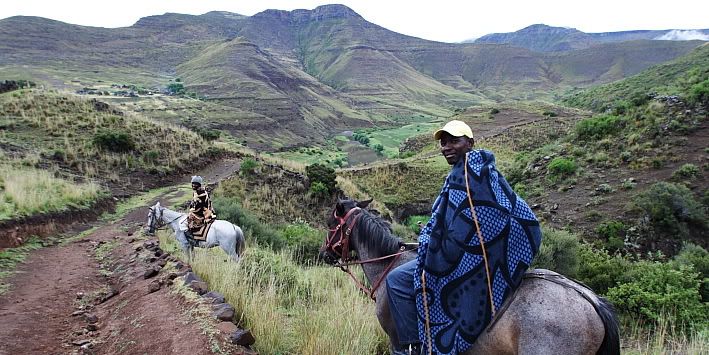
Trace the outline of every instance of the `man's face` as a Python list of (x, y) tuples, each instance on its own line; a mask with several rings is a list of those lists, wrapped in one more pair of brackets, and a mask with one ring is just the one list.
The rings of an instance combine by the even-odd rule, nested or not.
[(196, 183), (192, 183), (192, 188), (193, 190), (197, 190), (200, 186), (200, 184)]
[(473, 140), (465, 136), (457, 137), (453, 136), (447, 132), (443, 132), (440, 141), (440, 149), (448, 164), (453, 165), (462, 159), (464, 159), (465, 154), (473, 148)]

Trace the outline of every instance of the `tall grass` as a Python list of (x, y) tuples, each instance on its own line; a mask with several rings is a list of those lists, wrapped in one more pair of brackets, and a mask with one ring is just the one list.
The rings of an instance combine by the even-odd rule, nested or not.
[(628, 319), (626, 318), (622, 319), (622, 334), (625, 334), (623, 341), (623, 352), (630, 355), (641, 354), (650, 354), (654, 355), (669, 354), (705, 354), (709, 353), (709, 325), (698, 331), (690, 333), (685, 332), (681, 326), (675, 324), (671, 321), (671, 317), (663, 316), (658, 321), (653, 324), (647, 324), (641, 320)]
[[(241, 327), (250, 329), (256, 339), (255, 350), (264, 354), (372, 354), (385, 352), (388, 342), (375, 316), (374, 303), (360, 293), (344, 274), (335, 269), (320, 266), (312, 267), (302, 267), (296, 264), (288, 250), (276, 253), (252, 244), (239, 263), (226, 262), (227, 256), (220, 250), (197, 250), (191, 265), (194, 271), (208, 283), (211, 289), (221, 292), (236, 309), (236, 317)], [(166, 232), (160, 232), (159, 236), (162, 248), (169, 250), (177, 250), (174, 238)]]
[(36, 214), (62, 211), (72, 207), (76, 208), (85, 207), (100, 197), (103, 193), (101, 187), (92, 181), (78, 183), (56, 178), (49, 172), (27, 167), (17, 167), (10, 164), (0, 164), (0, 220), (32, 215)]
[[(87, 176), (103, 176), (119, 170), (132, 171), (139, 168), (154, 172), (169, 171), (192, 163), (195, 158), (207, 154), (211, 145), (196, 133), (168, 123), (155, 121), (138, 114), (119, 112), (110, 107), (101, 107), (99, 103), (70, 95), (62, 95), (48, 91), (35, 90), (24, 92), (18, 96), (0, 96), (0, 116), (9, 118), (11, 123), (8, 137), (10, 143), (20, 148), (23, 155), (42, 153), (55, 159)], [(109, 137), (123, 136), (130, 140), (132, 149), (128, 152), (106, 149), (96, 142), (95, 138), (103, 135)]]

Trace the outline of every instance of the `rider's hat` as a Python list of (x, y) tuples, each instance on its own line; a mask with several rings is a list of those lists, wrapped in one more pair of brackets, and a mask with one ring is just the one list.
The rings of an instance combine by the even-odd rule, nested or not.
[(191, 183), (196, 183), (200, 185), (202, 185), (203, 181), (203, 178), (200, 176), (192, 176), (191, 181)]
[(450, 134), (455, 137), (460, 137), (465, 136), (469, 138), (473, 138), (473, 134), (471, 129), (465, 122), (458, 120), (452, 120), (444, 125), (444, 127), (438, 130), (434, 134), (434, 140), (440, 140), (442, 133), (446, 132)]

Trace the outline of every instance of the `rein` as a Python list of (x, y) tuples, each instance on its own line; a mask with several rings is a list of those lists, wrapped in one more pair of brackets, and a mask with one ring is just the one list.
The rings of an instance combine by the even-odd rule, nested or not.
[(181, 215), (168, 222), (163, 221), (163, 213), (164, 209), (160, 207), (160, 215), (158, 218), (157, 214), (153, 208), (151, 207), (150, 209), (153, 213), (153, 215), (155, 226), (154, 230), (163, 230), (169, 224), (183, 216)]
[[(407, 252), (406, 245), (402, 245), (398, 252), (380, 257), (364, 260), (360, 260), (354, 261), (350, 254), (349, 245), (349, 237), (357, 224), (362, 212), (361, 208), (355, 207), (348, 211), (344, 217), (338, 217), (336, 211), (332, 213), (339, 223), (335, 228), (330, 230), (330, 234), (321, 250), (329, 250), (340, 256), (341, 261), (332, 266), (338, 267), (349, 275), (360, 290), (368, 296), (372, 300), (376, 301), (375, 291), (379, 288), (389, 272), (391, 271), (399, 258), (403, 253)], [(371, 288), (365, 286), (362, 282), (357, 279), (349, 268), (352, 265), (361, 265), (385, 260), (392, 259), (380, 276), (373, 284)], [(339, 232), (340, 238), (335, 241), (335, 237)], [(345, 228), (351, 218), (351, 225)], [(339, 252), (337, 248), (340, 248)]]

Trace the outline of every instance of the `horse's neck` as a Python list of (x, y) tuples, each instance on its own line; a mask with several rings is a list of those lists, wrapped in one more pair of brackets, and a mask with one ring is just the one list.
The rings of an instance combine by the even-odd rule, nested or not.
[[(370, 285), (372, 285), (380, 279), (387, 268), (394, 259), (392, 257), (373, 262), (363, 263), (362, 266), (364, 273)], [(353, 247), (354, 247), (360, 261), (364, 261), (374, 259), (380, 257), (397, 253), (399, 251), (389, 251), (382, 253), (382, 251), (374, 250), (369, 249), (364, 241), (367, 236), (359, 235), (359, 237), (354, 240)], [(408, 253), (403, 255), (396, 260), (396, 264), (400, 264), (411, 259), (413, 254)]]
[(165, 208), (163, 211), (162, 216), (162, 220), (166, 223), (175, 224), (172, 222), (176, 222), (177, 219), (183, 215), (182, 213)]

